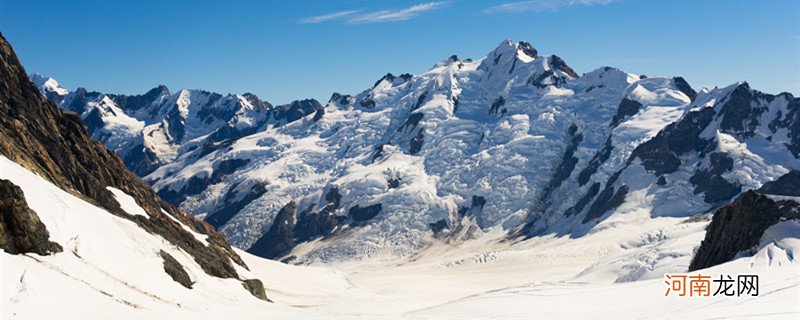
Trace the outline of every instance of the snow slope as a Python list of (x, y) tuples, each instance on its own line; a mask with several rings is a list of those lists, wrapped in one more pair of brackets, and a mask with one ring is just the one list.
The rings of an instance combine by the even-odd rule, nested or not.
[[(3, 319), (103, 318), (128, 319), (171, 319), (178, 318), (215, 319), (226, 317), (241, 319), (341, 319), (364, 318), (411, 319), (528, 318), (533, 314), (545, 317), (581, 317), (590, 313), (599, 319), (652, 317), (697, 319), (710, 317), (761, 316), (773, 319), (795, 319), (800, 313), (796, 302), (800, 296), (800, 269), (794, 254), (799, 248), (800, 223), (786, 220), (768, 229), (752, 255), (745, 252), (734, 261), (700, 272), (704, 274), (759, 273), (761, 294), (757, 297), (688, 299), (664, 298), (663, 273), (684, 273), (693, 249), (702, 237), (707, 220), (664, 217), (651, 219), (646, 211), (607, 219), (597, 231), (584, 237), (555, 236), (537, 237), (508, 246), (503, 232), (494, 232), (454, 247), (442, 241), (410, 257), (389, 261), (341, 262), (323, 267), (293, 266), (238, 252), (252, 270), (236, 270), (245, 278), (261, 278), (273, 303), (258, 300), (242, 289), (238, 280), (210, 277), (186, 254), (159, 237), (144, 231), (130, 221), (111, 215), (61, 190), (5, 158), (0, 158), (0, 178), (9, 180), (21, 187), (29, 204), (50, 231), (50, 239), (63, 245), (64, 252), (43, 257), (35, 254), (15, 255), (1, 253), (2, 277), (0, 304)], [(195, 284), (188, 290), (163, 273), (157, 250), (167, 251), (184, 265)], [(138, 209), (123, 200), (125, 211)], [(622, 309), (618, 301), (630, 301)]]

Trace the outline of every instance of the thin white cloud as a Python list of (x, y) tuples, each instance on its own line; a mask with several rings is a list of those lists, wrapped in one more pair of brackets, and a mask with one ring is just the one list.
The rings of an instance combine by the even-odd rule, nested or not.
[(349, 10), (345, 11), (342, 11), (313, 17), (305, 18), (299, 21), (300, 23), (307, 24), (312, 24), (324, 22), (334, 20), (342, 19), (353, 15), (359, 12), (359, 10)]
[(557, 11), (564, 7), (581, 6), (602, 5), (617, 1), (615, 0), (530, 0), (532, 1), (510, 2), (487, 8), (484, 12), (487, 13), (509, 13), (532, 12)]
[(388, 9), (362, 13), (360, 10), (351, 10), (336, 12), (319, 16), (305, 18), (299, 21), (300, 23), (309, 24), (340, 20), (348, 24), (362, 24), (408, 20), (416, 17), (423, 13), (439, 9), (446, 6), (449, 2), (428, 2), (400, 9)]
[(398, 21), (407, 20), (416, 17), (422, 13), (442, 8), (442, 7), (446, 6), (447, 2), (431, 2), (416, 5), (398, 10), (383, 10), (367, 13), (349, 18), (346, 22), (352, 24), (372, 23), (381, 22)]

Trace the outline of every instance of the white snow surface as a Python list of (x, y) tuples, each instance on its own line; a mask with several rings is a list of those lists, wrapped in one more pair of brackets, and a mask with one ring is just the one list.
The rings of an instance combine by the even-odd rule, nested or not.
[[(50, 233), (50, 239), (64, 246), (64, 252), (46, 256), (1, 254), (0, 304), (2, 319), (347, 319), (362, 318), (403, 319), (529, 319), (532, 315), (545, 318), (580, 318), (588, 316), (598, 319), (668, 318), (695, 319), (743, 317), (796, 320), (800, 313), (800, 266), (795, 255), (800, 246), (800, 222), (785, 220), (768, 229), (758, 247), (731, 262), (697, 272), (708, 275), (729, 274), (759, 274), (759, 297), (666, 298), (663, 273), (684, 273), (696, 246), (702, 238), (708, 219), (652, 218), (645, 208), (604, 220), (594, 232), (582, 237), (547, 235), (512, 244), (504, 241), (505, 233), (495, 231), (455, 246), (442, 240), (412, 256), (388, 260), (350, 261), (318, 266), (294, 266), (266, 260), (238, 251), (251, 270), (236, 269), (245, 278), (261, 278), (273, 303), (267, 303), (249, 295), (237, 280), (208, 277), (191, 257), (158, 236), (143, 231), (132, 222), (113, 215), (63, 191), (4, 157), (0, 157), (0, 178), (10, 180), (22, 189), (30, 208), (36, 212)], [(163, 270), (158, 250), (167, 251), (186, 268), (195, 285), (191, 291), (172, 281)]]

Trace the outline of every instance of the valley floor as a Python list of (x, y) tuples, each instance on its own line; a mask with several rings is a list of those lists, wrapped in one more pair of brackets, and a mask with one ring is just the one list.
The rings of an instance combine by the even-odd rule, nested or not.
[[(729, 263), (696, 272), (708, 276), (751, 274), (759, 275), (759, 296), (666, 297), (665, 273), (686, 273), (693, 252), (703, 238), (708, 216), (686, 218), (650, 218), (650, 209), (634, 208), (611, 216), (580, 237), (547, 235), (515, 243), (504, 241), (504, 232), (498, 229), (453, 246), (444, 240), (415, 255), (402, 258), (374, 257), (361, 261), (296, 267), (239, 252), (251, 270), (237, 269), (242, 278), (261, 278), (273, 303), (258, 300), (243, 289), (239, 280), (208, 277), (190, 257), (163, 239), (143, 231), (128, 220), (114, 216), (63, 191), (1, 156), (2, 178), (11, 180), (23, 190), (27, 201), (51, 233), (50, 239), (63, 245), (64, 252), (49, 256), (0, 254), (0, 303), (2, 319), (354, 319), (475, 319), (566, 318), (620, 319), (663, 318), (694, 319), (734, 318), (797, 319), (800, 315), (800, 239), (800, 221), (783, 221), (767, 230), (758, 249)], [(191, 291), (177, 284), (163, 272), (158, 250), (164, 250), (175, 256), (187, 270), (195, 284)], [(138, 212), (132, 203), (129, 212)]]

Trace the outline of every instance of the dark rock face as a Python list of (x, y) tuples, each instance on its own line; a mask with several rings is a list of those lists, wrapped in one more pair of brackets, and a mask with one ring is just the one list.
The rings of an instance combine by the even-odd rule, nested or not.
[(773, 181), (767, 182), (758, 190), (760, 193), (785, 196), (800, 196), (800, 170), (794, 170)]
[(362, 99), (359, 103), (360, 105), (365, 108), (370, 109), (374, 108), (376, 105), (375, 101), (370, 98), (366, 97), (368, 98)]
[(789, 101), (786, 114), (784, 115), (782, 111), (779, 111), (777, 116), (770, 122), (769, 127), (772, 133), (776, 133), (779, 128), (787, 128), (789, 131), (788, 136), (790, 141), (784, 145), (786, 146), (795, 157), (800, 158), (800, 98), (794, 98), (791, 94), (786, 93), (779, 95), (784, 97)]
[(490, 108), (489, 113), (490, 115), (495, 114), (498, 112), (499, 108), (503, 106), (505, 103), (505, 99), (501, 96), (499, 96), (492, 104)]
[(185, 120), (181, 114), (179, 109), (176, 104), (169, 112), (163, 120), (168, 124), (167, 129), (168, 134), (172, 142), (178, 143), (184, 140), (186, 129), (185, 124)]
[(44, 225), (39, 219), (37, 214), (32, 210), (28, 206), (21, 189), (8, 180), (0, 180), (0, 247), (7, 253), (13, 254), (30, 253), (35, 253), (41, 255), (45, 255), (62, 251), (62, 247), (57, 243), (49, 241), (49, 233)]
[[(245, 266), (243, 262), (227, 243), (226, 239), (211, 227), (180, 211), (158, 197), (149, 186), (127, 169), (122, 161), (99, 142), (90, 139), (87, 130), (78, 114), (60, 109), (52, 102), (45, 99), (28, 77), (6, 39), (0, 35), (0, 154), (47, 179), (59, 187), (82, 197), (91, 203), (125, 219), (131, 220), (144, 230), (156, 234), (185, 251), (210, 275), (223, 278), (238, 278), (232, 262)], [(147, 218), (140, 216), (130, 216), (123, 211), (111, 192), (107, 190), (108, 186), (118, 189), (133, 197), (148, 214)], [(170, 215), (182, 221), (199, 233), (209, 235), (209, 243), (202, 243), (164, 214)]]
[(101, 128), (105, 125), (98, 108), (94, 108), (87, 114), (83, 120), (87, 128), (89, 134), (92, 135), (97, 129)]
[(613, 148), (611, 137), (609, 137), (606, 141), (602, 149), (594, 155), (585, 168), (581, 170), (578, 176), (578, 181), (580, 186), (584, 185), (588, 182), (590, 178), (609, 157)]
[(337, 188), (332, 187), (325, 196), (326, 205), (319, 212), (313, 212), (310, 208), (304, 212), (296, 214), (296, 205), (293, 201), (283, 207), (274, 220), (270, 228), (247, 252), (270, 259), (275, 259), (286, 255), (299, 243), (330, 235), (341, 224), (344, 217), (338, 217), (334, 212), (339, 208), (341, 197)]
[(387, 180), (387, 184), (388, 188), (393, 189), (398, 188), (400, 184), (400, 179), (398, 178), (391, 178)]
[(553, 55), (552, 54), (550, 63), (553, 68), (561, 71), (567, 74), (571, 77), (573, 78), (577, 78), (579, 77), (576, 72), (567, 65), (564, 60), (559, 57), (555, 55)]
[(480, 209), (482, 210), (486, 203), (486, 201), (484, 197), (483, 196), (479, 196), (473, 195), (472, 198), (471, 208), (475, 208)]
[(673, 80), (674, 83), (677, 88), (688, 97), (689, 97), (691, 101), (695, 100), (697, 94), (695, 90), (686, 82), (684, 78), (680, 77), (674, 77)]
[(353, 97), (350, 95), (343, 95), (337, 92), (334, 92), (329, 100), (329, 104), (334, 102), (340, 104), (341, 106), (345, 106), (350, 104)]
[(756, 98), (746, 82), (736, 87), (722, 107), (717, 117), (723, 117), (720, 125), (720, 129), (730, 132), (741, 133), (750, 132), (754, 131), (759, 124), (759, 117), (767, 108), (766, 106), (758, 107), (750, 104)]
[(220, 182), (224, 176), (234, 173), (237, 170), (247, 165), (251, 161), (248, 159), (243, 159), (233, 158), (220, 161), (213, 173), (209, 176), (202, 176), (198, 175), (191, 177), (187, 183), (177, 192), (168, 188), (164, 188), (157, 193), (161, 198), (174, 205), (180, 205), (187, 197), (199, 194), (205, 190), (210, 185), (215, 184)]
[(570, 216), (581, 212), (599, 192), (601, 184), (598, 181), (589, 187), (586, 194), (582, 197), (579, 200), (575, 205), (575, 206), (567, 210), (565, 213), (566, 216)]
[(424, 114), (420, 112), (415, 112), (410, 115), (406, 121), (402, 126), (398, 128), (398, 132), (400, 132), (416, 128), (419, 123), (423, 118)]
[(681, 163), (678, 157), (691, 151), (698, 152), (704, 151), (709, 145), (712, 140), (706, 140), (699, 137), (700, 133), (704, 130), (713, 119), (714, 113), (713, 108), (702, 108), (701, 110), (689, 112), (679, 121), (668, 125), (653, 138), (635, 148), (631, 155), (631, 159), (637, 158), (641, 159), (642, 163), (646, 170), (652, 172), (656, 175), (661, 175), (667, 173), (671, 173), (678, 169)]
[(414, 155), (418, 153), (421, 149), (424, 143), (424, 130), (420, 129), (421, 130), (418, 130), (416, 135), (410, 140), (409, 145), (409, 154)]
[(565, 180), (571, 175), (579, 159), (573, 155), (583, 139), (583, 135), (577, 132), (577, 126), (573, 124), (569, 129), (568, 132), (570, 139), (561, 161), (549, 183), (548, 187), (544, 191), (541, 199), (546, 199), (549, 197), (550, 193), (557, 189), (562, 183)]
[(251, 293), (255, 297), (265, 301), (272, 302), (267, 296), (262, 282), (258, 279), (247, 279), (242, 281), (243, 287)]
[(626, 118), (634, 115), (640, 111), (642, 104), (637, 101), (632, 100), (627, 98), (623, 98), (619, 105), (617, 112), (614, 116), (610, 124), (610, 127), (616, 127), (620, 123)]
[(310, 210), (299, 215), (297, 224), (294, 230), (294, 238), (296, 243), (312, 240), (321, 237), (329, 236), (342, 222), (342, 217), (338, 217), (335, 213), (339, 208), (341, 201), (341, 196), (336, 187), (332, 187), (325, 195), (326, 205), (318, 212), (313, 212)]
[(125, 110), (129, 110), (133, 111), (141, 109), (151, 104), (159, 97), (163, 95), (167, 95), (170, 93), (168, 88), (163, 85), (159, 85), (159, 86), (150, 90), (146, 93), (142, 95), (133, 95), (129, 96), (112, 94), (107, 96), (119, 106)]
[(481, 212), (486, 203), (485, 197), (481, 196), (473, 195), (471, 201), (470, 207), (464, 206), (460, 206), (458, 210), (459, 216), (464, 216), (470, 214), (475, 214)]
[(281, 209), (277, 214), (269, 230), (250, 247), (247, 251), (258, 256), (274, 259), (282, 256), (290, 252), (295, 245), (293, 231), (295, 224), (295, 219), (296, 203), (290, 202)]
[(324, 111), (324, 107), (323, 109), (317, 110), (312, 119), (313, 122), (316, 122), (320, 120), (324, 117), (325, 112)]
[(385, 75), (380, 79), (375, 82), (372, 88), (374, 89), (376, 87), (383, 81), (385, 80), (391, 83), (392, 82), (395, 80), (395, 76), (391, 73), (388, 73)]
[(733, 203), (718, 210), (714, 215), (707, 229), (705, 237), (690, 264), (689, 271), (707, 268), (729, 261), (735, 257), (739, 252), (752, 248), (758, 244), (766, 229), (783, 219), (800, 219), (800, 205), (796, 202), (787, 200), (775, 202), (762, 194), (751, 190), (746, 192)]
[(298, 100), (286, 105), (277, 106), (276, 109), (275, 119), (286, 119), (287, 122), (292, 122), (323, 109), (323, 107), (316, 99), (308, 99), (304, 100)]
[(244, 196), (237, 200), (238, 194), (236, 185), (232, 187), (225, 196), (225, 200), (226, 205), (212, 215), (205, 218), (205, 221), (209, 223), (216, 228), (218, 228), (222, 226), (232, 219), (238, 212), (251, 202), (266, 193), (266, 188), (262, 183), (256, 182), (250, 188), (248, 192)]
[(332, 233), (336, 227), (340, 225), (340, 220), (335, 214), (335, 212), (338, 207), (332, 203), (329, 203), (318, 212), (308, 211), (299, 215), (297, 224), (294, 229), (294, 240), (298, 243), (313, 240), (317, 238), (326, 236)]
[[(547, 70), (537, 76), (531, 76), (526, 83), (540, 89), (552, 85), (558, 87), (563, 86), (567, 81), (563, 78), (558, 76), (551, 70)], [(551, 79), (551, 83), (545, 84), (544, 81), (549, 78)]]
[(429, 226), (431, 230), (435, 233), (439, 233), (449, 227), (447, 221), (444, 219), (440, 219), (442, 220), (439, 220), (434, 223), (430, 223)]
[[(234, 117), (238, 110), (235, 108), (214, 108), (213, 104), (224, 97), (221, 94), (202, 91), (200, 92), (207, 94), (208, 98), (208, 102), (199, 109), (198, 116), (203, 123), (211, 123), (215, 120), (227, 121)], [(255, 106), (258, 107), (260, 102), (256, 96), (249, 93), (242, 95)]]
[(525, 54), (533, 58), (538, 58), (538, 52), (530, 43), (523, 41), (519, 41), (518, 46), (519, 50), (520, 50)]
[(713, 203), (730, 199), (741, 191), (741, 186), (736, 185), (725, 180), (721, 175), (733, 168), (733, 160), (728, 157), (726, 153), (715, 152), (710, 154), (710, 164), (709, 168), (699, 170), (690, 178), (690, 182), (695, 185), (694, 194), (704, 193), (704, 201), (708, 203)]
[(348, 212), (348, 214), (354, 222), (358, 223), (359, 222), (364, 222), (373, 218), (381, 212), (382, 208), (382, 204), (379, 203), (371, 205), (365, 207), (361, 207), (357, 205), (351, 208)]
[(141, 177), (150, 174), (163, 164), (158, 158), (155, 152), (141, 144), (134, 147), (125, 155), (123, 159), (127, 167), (136, 174)]
[(418, 97), (417, 101), (413, 107), (412, 110), (415, 110), (419, 108), (424, 102), (427, 97), (427, 93), (423, 93)]
[(163, 266), (166, 273), (176, 282), (189, 289), (191, 289), (193, 284), (188, 274), (180, 263), (176, 259), (166, 252), (161, 249), (159, 253), (163, 260)]
[(582, 223), (586, 223), (596, 218), (600, 217), (608, 211), (616, 208), (623, 203), (629, 189), (624, 185), (614, 192), (613, 186), (610, 186), (603, 190), (589, 209)]

